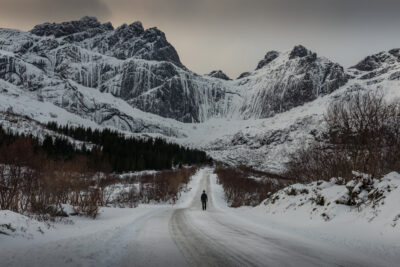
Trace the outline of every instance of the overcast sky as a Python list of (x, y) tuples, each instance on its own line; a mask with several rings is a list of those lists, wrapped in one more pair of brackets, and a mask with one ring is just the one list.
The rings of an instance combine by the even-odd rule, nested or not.
[(242, 72), (254, 69), (260, 59), (270, 50), (287, 51), (297, 44), (302, 44), (321, 55), (325, 56), (347, 67), (354, 64), (367, 55), (381, 51), (400, 47), (400, 0), (395, 0), (0, 0), (0, 27), (28, 30), (37, 24), (48, 21), (55, 22), (78, 19), (85, 15), (97, 16), (102, 22), (111, 21), (115, 27), (122, 24), (140, 20), (146, 28), (156, 26), (166, 33), (167, 38), (177, 50), (183, 63), (192, 70), (201, 73), (207, 73), (215, 69), (221, 69), (231, 77), (235, 77)]

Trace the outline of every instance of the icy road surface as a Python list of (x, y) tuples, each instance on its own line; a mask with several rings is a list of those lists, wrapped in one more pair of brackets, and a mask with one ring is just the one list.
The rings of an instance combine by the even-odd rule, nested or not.
[[(201, 169), (191, 183), (192, 189), (175, 207), (165, 206), (144, 206), (134, 209), (115, 209), (105, 210), (105, 215), (94, 221), (79, 222), (62, 231), (51, 233), (46, 237), (14, 244), (0, 244), (0, 266), (166, 266), (361, 266), (388, 266), (388, 263), (364, 254), (358, 254), (350, 251), (285, 233), (274, 231), (266, 225), (256, 223), (251, 217), (241, 218), (238, 213), (222, 207), (222, 190), (216, 183), (211, 169)], [(207, 191), (209, 200), (207, 211), (201, 211), (200, 195), (203, 189)]]

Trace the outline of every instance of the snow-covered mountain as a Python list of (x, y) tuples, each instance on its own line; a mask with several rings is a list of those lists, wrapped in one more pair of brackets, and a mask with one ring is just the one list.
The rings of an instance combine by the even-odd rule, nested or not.
[(207, 75), (199, 75), (191, 71), (182, 64), (175, 49), (167, 40), (165, 34), (156, 28), (144, 29), (140, 21), (114, 28), (111, 23), (101, 23), (94, 17), (85, 17), (78, 21), (59, 23), (46, 23), (35, 26), (30, 32), (8, 29), (0, 29), (0, 111), (10, 110), (41, 122), (56, 120), (60, 123), (81, 124), (93, 127), (111, 127), (130, 133), (164, 136), (172, 141), (205, 149), (215, 158), (235, 164), (241, 163), (262, 169), (281, 171), (288, 153), (314, 139), (322, 128), (322, 115), (330, 102), (341, 99), (354, 90), (382, 88), (388, 92), (388, 96), (399, 95), (400, 85), (400, 50), (392, 50), (368, 57), (349, 70), (299, 45), (286, 52), (269, 51), (254, 70), (243, 73), (238, 79), (232, 80), (221, 71), (214, 71)]
[(223, 111), (225, 98), (221, 82), (200, 76), (187, 70), (181, 63), (175, 50), (167, 41), (164, 34), (156, 28), (144, 29), (139, 21), (114, 29), (110, 23), (102, 24), (94, 18), (85, 17), (78, 21), (55, 24), (47, 23), (35, 26), (30, 32), (5, 29), (0, 30), (0, 78), (23, 89), (35, 92), (38, 98), (48, 101), (73, 113), (87, 116), (101, 124), (105, 121), (116, 120), (116, 124), (122, 124), (129, 129), (134, 125), (128, 114), (118, 112), (118, 107), (106, 107), (98, 100), (96, 105), (86, 105), (91, 101), (80, 94), (80, 87), (91, 88), (103, 93), (111, 93), (114, 97), (122, 99), (131, 106), (144, 111), (185, 122), (199, 122)]
[[(300, 45), (288, 54), (284, 54), (280, 57), (278, 52), (269, 52), (264, 60), (259, 64), (258, 69), (244, 80), (232, 82), (222, 71), (215, 71), (206, 76), (197, 75), (183, 66), (175, 49), (168, 42), (164, 34), (156, 28), (144, 29), (140, 22), (120, 26), (116, 29), (109, 23), (102, 24), (92, 17), (85, 17), (80, 20), (56, 24), (45, 23), (34, 27), (30, 32), (4, 29), (0, 31), (1, 69), (0, 78), (23, 89), (36, 92), (37, 96), (76, 114), (99, 112), (102, 116), (96, 121), (109, 120), (112, 116), (121, 121), (126, 114), (119, 114), (110, 108), (79, 106), (78, 102), (87, 102), (78, 93), (77, 85), (111, 94), (126, 101), (129, 105), (140, 110), (184, 122), (204, 122), (210, 118), (236, 115), (240, 117), (268, 117), (314, 99), (318, 96), (331, 92), (348, 81), (342, 67), (325, 59), (320, 58)], [(229, 104), (238, 97), (234, 104)]]

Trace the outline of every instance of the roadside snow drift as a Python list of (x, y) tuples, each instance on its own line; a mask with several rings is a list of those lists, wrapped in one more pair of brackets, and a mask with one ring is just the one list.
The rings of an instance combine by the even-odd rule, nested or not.
[(346, 183), (341, 178), (332, 178), (329, 182), (323, 181), (318, 181), (305, 185), (301, 184), (297, 184), (287, 187), (272, 195), (263, 202), (267, 213), (282, 216), (287, 216), (289, 215), (311, 220), (324, 221), (351, 221), (356, 220), (362, 222), (367, 222), (380, 227), (390, 229), (395, 228), (399, 229), (400, 217), (400, 174), (393, 172), (380, 179), (371, 179), (369, 176), (356, 173), (356, 177), (352, 180)]
[(307, 184), (295, 184), (285, 188), (272, 195), (249, 213), (264, 218), (263, 222), (273, 227), (312, 238), (352, 249), (356, 249), (372, 255), (385, 255), (390, 258), (399, 258), (400, 246), (399, 242), (400, 238), (400, 174), (395, 172), (390, 173), (379, 179), (373, 179), (368, 176), (355, 172), (352, 180), (347, 182), (339, 178), (334, 178), (329, 181), (318, 181)]
[(1, 236), (8, 236), (19, 239), (32, 239), (43, 234), (47, 231), (48, 227), (46, 224), (32, 219), (26, 216), (7, 210), (0, 210), (0, 241), (2, 240)]

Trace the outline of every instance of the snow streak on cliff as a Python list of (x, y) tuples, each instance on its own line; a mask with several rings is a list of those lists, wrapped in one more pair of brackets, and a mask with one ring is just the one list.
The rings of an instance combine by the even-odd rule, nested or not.
[(281, 170), (287, 154), (318, 136), (321, 128), (322, 115), (330, 102), (345, 99), (346, 95), (357, 90), (375, 90), (380, 87), (391, 96), (398, 95), (400, 66), (399, 49), (392, 50), (368, 57), (349, 70), (299, 45), (286, 52), (269, 51), (258, 64), (255, 70), (244, 73), (238, 79), (232, 80), (221, 71), (214, 71), (207, 75), (199, 75), (186, 68), (181, 62), (175, 49), (167, 40), (165, 34), (156, 28), (144, 29), (140, 21), (114, 28), (110, 23), (101, 23), (94, 17), (85, 17), (80, 20), (60, 23), (46, 23), (35, 26), (30, 32), (8, 29), (0, 29), (0, 93), (1, 111), (9, 110), (42, 122), (56, 120), (60, 123), (82, 124), (93, 127), (111, 127), (127, 133), (164, 136), (175, 142), (205, 149), (214, 157), (235, 164), (241, 163), (262, 169)]

